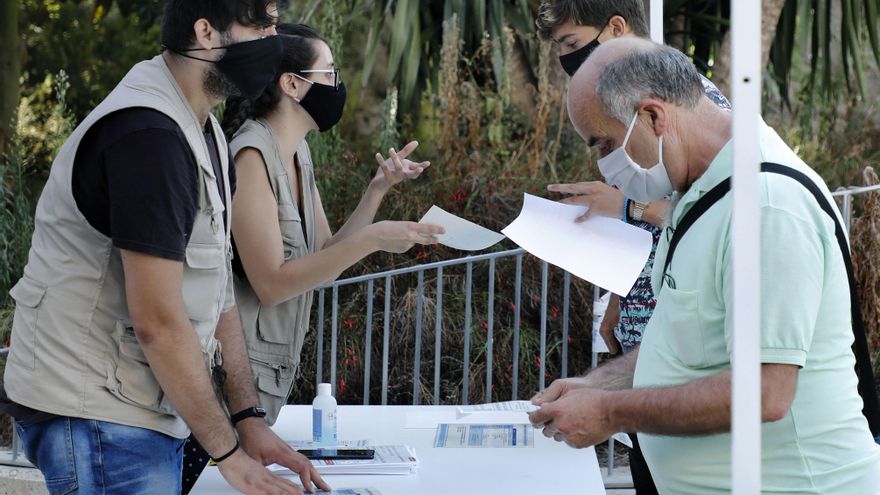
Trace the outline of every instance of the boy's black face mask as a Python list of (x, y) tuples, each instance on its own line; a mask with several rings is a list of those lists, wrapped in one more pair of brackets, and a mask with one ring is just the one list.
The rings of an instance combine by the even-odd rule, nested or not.
[(597, 37), (586, 45), (579, 49), (565, 55), (559, 57), (560, 63), (567, 74), (572, 77), (592, 53), (597, 48), (601, 45)]
[(570, 53), (559, 57), (560, 63), (567, 74), (572, 77), (592, 53), (597, 48), (600, 46), (599, 38), (602, 34), (610, 21), (610, 18), (602, 28), (593, 40), (581, 48)]

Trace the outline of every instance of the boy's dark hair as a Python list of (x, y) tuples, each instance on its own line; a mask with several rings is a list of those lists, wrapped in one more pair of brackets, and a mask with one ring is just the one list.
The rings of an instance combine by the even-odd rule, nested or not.
[(197, 20), (204, 18), (216, 29), (225, 33), (235, 22), (245, 26), (267, 27), (275, 24), (276, 19), (267, 12), (268, 7), (273, 4), (280, 6), (280, 2), (275, 0), (166, 0), (161, 27), (161, 44), (168, 48), (178, 50), (189, 48), (195, 40), (194, 25)]
[(248, 119), (265, 117), (276, 108), (281, 99), (281, 91), (278, 85), (281, 75), (288, 73), (296, 73), (313, 67), (319, 55), (316, 44), (317, 41), (325, 41), (319, 32), (310, 26), (303, 24), (279, 24), (276, 28), (284, 47), (282, 59), (273, 82), (267, 86), (262, 95), (253, 100), (242, 97), (231, 97), (227, 99), (221, 126), (228, 141)]
[(550, 40), (554, 29), (569, 21), (577, 25), (584, 25), (601, 29), (613, 16), (618, 15), (624, 18), (637, 36), (647, 38), (650, 34), (644, 5), (642, 0), (544, 0), (540, 5), (536, 23), (539, 34), (544, 40)]

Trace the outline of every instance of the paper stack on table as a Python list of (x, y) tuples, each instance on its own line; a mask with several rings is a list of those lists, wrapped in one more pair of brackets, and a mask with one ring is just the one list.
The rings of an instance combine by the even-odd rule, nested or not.
[(530, 253), (547, 262), (562, 268), (583, 279), (623, 296), (628, 294), (645, 266), (652, 248), (652, 235), (647, 231), (616, 219), (594, 215), (581, 224), (574, 221), (587, 211), (583, 206), (568, 205), (525, 194), (523, 208), (518, 218), (501, 232)]
[[(413, 449), (407, 446), (399, 445), (391, 446), (370, 446), (375, 452), (374, 459), (358, 460), (346, 460), (324, 459), (310, 461), (321, 475), (399, 475), (416, 474), (419, 462)], [(292, 474), (288, 468), (273, 463), (268, 469), (277, 474)]]

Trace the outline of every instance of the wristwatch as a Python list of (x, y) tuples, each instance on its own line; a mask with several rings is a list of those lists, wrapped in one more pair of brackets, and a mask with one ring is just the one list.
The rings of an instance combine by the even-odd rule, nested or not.
[(253, 417), (263, 418), (268, 414), (265, 408), (258, 406), (250, 407), (232, 415), (231, 418), (232, 424), (235, 425), (241, 421), (248, 418)]
[(649, 204), (642, 203), (637, 201), (632, 201), (633, 208), (633, 212), (631, 218), (635, 221), (639, 221), (639, 222), (643, 221), (643, 216), (645, 211)]

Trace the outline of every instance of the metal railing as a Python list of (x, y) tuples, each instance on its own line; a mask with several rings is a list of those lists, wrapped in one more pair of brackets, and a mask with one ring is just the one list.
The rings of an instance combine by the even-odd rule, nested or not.
[[(486, 370), (493, 370), (494, 353), (496, 266), (498, 260), (515, 258), (512, 381), (511, 400), (519, 397), (518, 383), (522, 301), (523, 257), (527, 254), (522, 248), (420, 265), (340, 280), (318, 289), (316, 369), (316, 384), (325, 381), (324, 343), (325, 338), (326, 293), (330, 293), (331, 303), (329, 383), (337, 384), (337, 347), (339, 328), (339, 288), (359, 284), (366, 284), (365, 333), (364, 349), (372, 349), (374, 287), (377, 282), (384, 283), (384, 299), (382, 345), (381, 404), (387, 404), (390, 330), (391, 316), (392, 280), (396, 277), (413, 274), (417, 275), (416, 296), (415, 345), (413, 350), (413, 377), (421, 377), (423, 310), (425, 299), (425, 273), (430, 272), (436, 273), (434, 339), (433, 404), (440, 404), (442, 315), (444, 307), (444, 269), (465, 265), (464, 320), (460, 328), (464, 335), (461, 397), (466, 405), (469, 396), (471, 341), (473, 326), (473, 308), (474, 266), (479, 263), (488, 263), (488, 291), (485, 329), (487, 333)], [(541, 260), (540, 360), (539, 387), (544, 389), (546, 370), (548, 311), (547, 304), (548, 280), (550, 265)], [(562, 376), (568, 375), (568, 347), (571, 274), (563, 272), (561, 364)], [(370, 405), (371, 352), (365, 352), (364, 367), (363, 404)], [(417, 379), (412, 385), (412, 405), (421, 404), (421, 388)], [(491, 393), (493, 382), (492, 373), (486, 373), (486, 401), (492, 401)]]
[[(488, 263), (488, 298), (486, 316), (486, 370), (493, 370), (495, 315), (495, 270), (498, 261), (513, 258), (515, 262), (512, 379), (511, 400), (519, 399), (519, 375), (523, 272), (523, 258), (527, 254), (522, 248), (409, 267), (340, 280), (318, 289), (316, 365), (316, 384), (322, 381), (325, 374), (324, 350), (326, 298), (329, 291), (331, 316), (330, 325), (329, 382), (336, 385), (339, 326), (339, 288), (366, 283), (365, 349), (372, 349), (375, 283), (384, 283), (384, 297), (382, 343), (381, 404), (388, 404), (391, 325), (391, 300), (393, 279), (398, 276), (415, 274), (417, 279), (414, 358), (413, 365), (412, 404), (422, 403), (420, 382), (421, 369), (423, 312), (425, 300), (425, 273), (432, 272), (436, 273), (434, 338), (433, 403), (440, 404), (441, 363), (442, 349), (441, 345), (444, 286), (444, 269), (465, 265), (465, 297), (464, 320), (461, 325), (464, 335), (462, 382), (461, 396), (464, 403), (468, 402), (471, 360), (471, 336), (473, 323), (472, 298), (474, 284), (473, 275), (475, 263)], [(550, 267), (547, 262), (541, 261), (540, 351), (539, 389), (545, 388), (548, 318), (548, 278)], [(569, 372), (570, 295), (571, 275), (564, 271), (562, 293), (562, 328), (560, 377), (567, 377)], [(832, 194), (839, 202), (846, 230), (850, 230), (853, 214), (853, 198), (858, 195), (880, 190), (880, 184), (875, 186), (842, 188)], [(0, 464), (29, 465), (20, 452), (20, 442), (14, 433), (12, 449), (0, 449)], [(370, 352), (365, 352), (363, 364), (364, 375), (363, 394), (365, 405), (370, 403), (372, 361)], [(608, 439), (608, 476), (614, 473), (614, 439)], [(486, 374), (486, 401), (492, 401), (492, 372)], [(598, 354), (593, 352), (591, 362), (593, 369), (598, 365)], [(594, 287), (594, 302), (598, 299), (600, 290)], [(0, 348), (0, 355), (8, 354), (8, 348)]]

